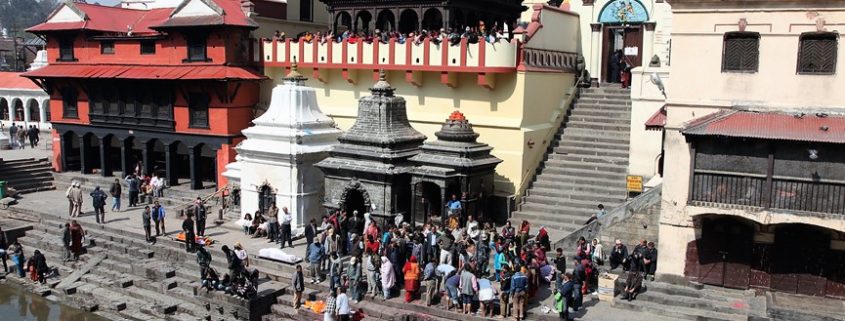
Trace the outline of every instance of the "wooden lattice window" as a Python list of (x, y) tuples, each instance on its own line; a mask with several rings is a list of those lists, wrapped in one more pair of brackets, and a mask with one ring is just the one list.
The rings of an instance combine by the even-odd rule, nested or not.
[(813, 32), (811, 33), (805, 33), (800, 36), (797, 70), (799, 74), (835, 74), (838, 42), (838, 34), (830, 32)]
[(723, 44), (722, 67), (722, 72), (757, 72), (759, 61), (759, 43), (760, 37), (759, 33), (753, 32), (731, 32), (725, 34)]

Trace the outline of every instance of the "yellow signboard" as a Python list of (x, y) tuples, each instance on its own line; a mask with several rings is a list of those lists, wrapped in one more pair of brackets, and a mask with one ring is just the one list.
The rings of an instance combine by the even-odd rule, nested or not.
[(643, 176), (638, 176), (630, 175), (626, 177), (627, 187), (627, 191), (630, 192), (636, 192), (640, 193), (643, 192)]

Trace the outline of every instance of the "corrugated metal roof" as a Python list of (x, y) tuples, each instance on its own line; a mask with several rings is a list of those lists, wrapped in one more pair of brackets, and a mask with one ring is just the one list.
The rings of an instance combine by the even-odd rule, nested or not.
[(36, 78), (88, 78), (111, 79), (150, 79), (173, 80), (232, 79), (257, 80), (266, 79), (266, 77), (245, 68), (240, 67), (213, 65), (183, 66), (149, 66), (127, 65), (98, 65), (76, 64), (51, 64), (42, 68), (22, 74), (23, 77)]
[(778, 140), (836, 143), (845, 143), (845, 116), (832, 116), (824, 114), (796, 114), (776, 112), (762, 112), (729, 110), (715, 113), (691, 121), (682, 130), (683, 135), (704, 136), (717, 136), (751, 138)]
[(661, 130), (665, 127), (667, 114), (666, 113), (665, 104), (657, 111), (645, 122), (645, 126), (646, 130)]

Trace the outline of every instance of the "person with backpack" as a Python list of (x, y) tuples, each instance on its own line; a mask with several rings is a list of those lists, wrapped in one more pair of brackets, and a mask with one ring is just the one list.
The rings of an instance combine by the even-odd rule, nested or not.
[(105, 224), (105, 215), (104, 208), (108, 195), (101, 190), (100, 186), (96, 186), (94, 191), (91, 192), (90, 195), (92, 198), (92, 204), (94, 208), (95, 216), (97, 224)]

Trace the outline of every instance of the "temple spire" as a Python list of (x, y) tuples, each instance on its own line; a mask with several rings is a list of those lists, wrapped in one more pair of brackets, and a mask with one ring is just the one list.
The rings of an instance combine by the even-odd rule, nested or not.
[(385, 96), (389, 97), (393, 96), (395, 89), (387, 82), (386, 77), (386, 73), (383, 68), (379, 70), (379, 79), (370, 89), (372, 94), (378, 96)]
[(302, 75), (298, 70), (298, 65), (295, 57), (291, 65), (291, 71), (282, 79), (287, 82), (291, 82), (297, 84), (301, 84), (308, 79)]

